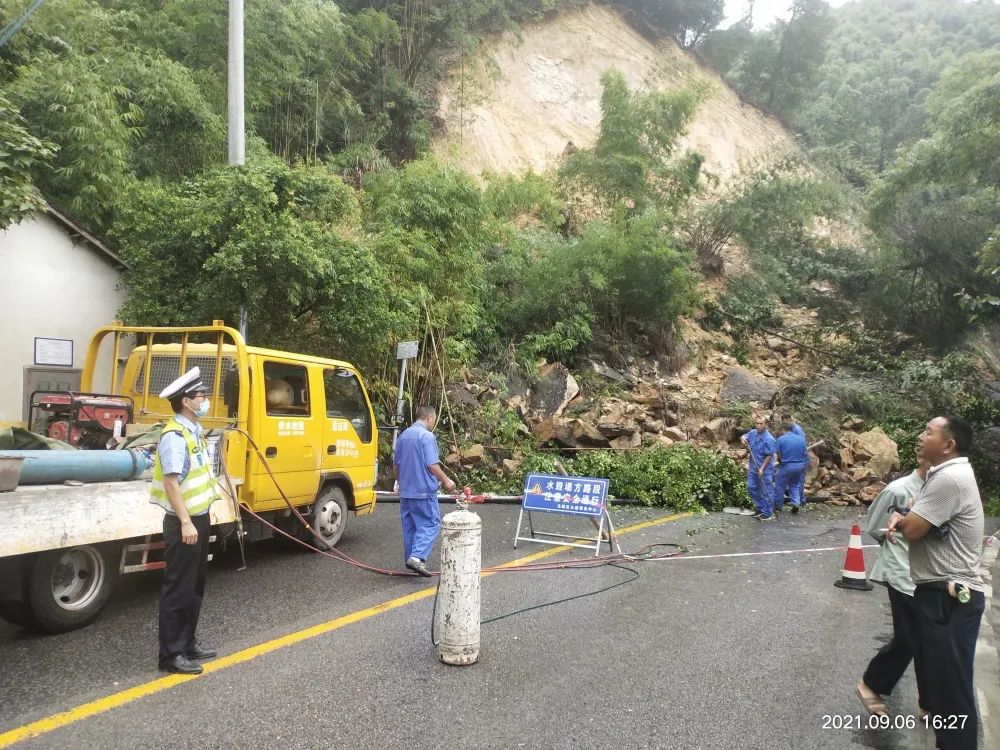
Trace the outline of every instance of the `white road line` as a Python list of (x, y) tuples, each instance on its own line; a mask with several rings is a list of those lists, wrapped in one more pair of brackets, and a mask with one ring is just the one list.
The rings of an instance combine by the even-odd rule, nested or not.
[[(838, 547), (812, 548), (789, 550), (748, 552), (702, 555), (679, 555), (674, 557), (662, 558), (653, 558), (645, 561), (652, 562), (670, 562), (697, 559), (711, 559), (756, 556), (810, 553), (810, 552), (845, 551), (849, 548), (845, 546), (836, 546)], [(876, 548), (880, 545), (873, 544), (871, 545), (862, 545), (862, 548)]]

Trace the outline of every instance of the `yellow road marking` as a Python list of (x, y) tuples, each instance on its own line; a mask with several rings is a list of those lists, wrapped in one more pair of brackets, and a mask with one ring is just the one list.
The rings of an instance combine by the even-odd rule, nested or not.
[[(171, 674), (69, 709), (7, 731), (0, 734), (0, 750), (21, 741), (38, 736), (198, 678), (198, 676)], [(210, 674), (274, 651), (318, 636), (432, 596), (437, 588), (432, 586), (416, 592), (381, 603), (299, 631), (294, 632), (205, 663), (203, 674)], [(569, 550), (569, 546), (559, 546), (532, 554), (495, 567), (500, 568), (516, 567)], [(629, 533), (689, 516), (691, 513), (679, 513), (640, 523), (618, 530), (618, 534)], [(492, 572), (485, 572), (483, 577), (496, 574)]]

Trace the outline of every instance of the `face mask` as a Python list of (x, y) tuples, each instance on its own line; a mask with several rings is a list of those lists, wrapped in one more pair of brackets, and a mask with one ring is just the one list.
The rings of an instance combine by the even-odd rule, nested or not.
[(201, 417), (205, 416), (209, 412), (210, 408), (210, 399), (206, 399), (198, 403), (197, 408), (193, 410), (196, 416)]

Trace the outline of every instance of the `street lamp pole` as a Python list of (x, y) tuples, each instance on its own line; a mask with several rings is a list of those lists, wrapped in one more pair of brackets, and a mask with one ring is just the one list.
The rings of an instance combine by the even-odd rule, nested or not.
[(245, 161), (244, 77), (244, 0), (229, 0), (228, 76), (228, 164), (233, 165), (242, 165)]
[[(244, 0), (229, 0), (228, 47), (228, 164), (233, 165), (243, 165), (245, 161), (244, 69)], [(248, 334), (248, 311), (245, 304), (240, 308), (239, 331), (246, 341)]]

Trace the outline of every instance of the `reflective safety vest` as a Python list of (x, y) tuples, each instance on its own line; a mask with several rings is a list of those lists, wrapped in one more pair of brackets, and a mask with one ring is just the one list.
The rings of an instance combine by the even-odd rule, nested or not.
[[(188, 429), (172, 418), (166, 423), (162, 434), (173, 432), (179, 433), (185, 440), (189, 462), (189, 471), (179, 486), (189, 515), (199, 515), (207, 511), (214, 501), (218, 498), (217, 483), (208, 460), (208, 451), (207, 444), (203, 439), (199, 443)], [(160, 506), (169, 511), (173, 510), (163, 484), (164, 477), (159, 453), (154, 462), (150, 502)]]

